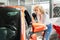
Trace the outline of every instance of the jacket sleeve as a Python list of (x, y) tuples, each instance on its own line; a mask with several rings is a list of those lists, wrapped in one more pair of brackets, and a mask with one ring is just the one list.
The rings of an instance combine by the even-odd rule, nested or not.
[(25, 18), (28, 25), (28, 26), (32, 23), (29, 23), (33, 20), (31, 20), (31, 16), (29, 14), (27, 10), (25, 10), (24, 14), (25, 12)]

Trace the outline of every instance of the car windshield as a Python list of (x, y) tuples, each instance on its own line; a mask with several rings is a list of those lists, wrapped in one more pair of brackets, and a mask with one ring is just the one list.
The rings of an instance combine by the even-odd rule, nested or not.
[[(17, 21), (19, 17), (20, 11), (14, 8), (5, 8), (5, 7), (0, 7), (0, 26), (6, 26), (7, 24), (10, 24), (12, 22), (12, 20), (14, 20)], [(16, 20), (17, 19), (17, 20)]]

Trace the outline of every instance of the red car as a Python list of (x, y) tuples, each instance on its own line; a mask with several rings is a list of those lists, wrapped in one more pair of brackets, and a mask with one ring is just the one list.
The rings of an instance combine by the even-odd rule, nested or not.
[(56, 31), (58, 35), (58, 38), (60, 38), (60, 26), (59, 25), (55, 25), (54, 23), (53, 27)]
[(22, 15), (20, 10), (21, 6), (0, 6), (0, 40), (21, 40), (20, 36), (21, 34), (21, 28), (22, 24), (21, 26), (21, 20), (23, 17), (22, 18), (23, 13)]

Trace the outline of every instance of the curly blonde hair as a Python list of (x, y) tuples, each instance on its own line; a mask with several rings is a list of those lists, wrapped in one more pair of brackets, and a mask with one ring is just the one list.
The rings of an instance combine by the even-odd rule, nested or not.
[(43, 15), (44, 14), (44, 10), (42, 6), (38, 5), (35, 5), (33, 10), (36, 10), (37, 7)]

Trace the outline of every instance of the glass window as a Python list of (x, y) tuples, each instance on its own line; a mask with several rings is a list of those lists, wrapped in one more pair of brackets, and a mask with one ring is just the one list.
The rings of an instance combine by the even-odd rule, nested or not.
[(54, 6), (53, 13), (53, 17), (60, 17), (60, 7), (56, 6), (55, 8)]

